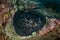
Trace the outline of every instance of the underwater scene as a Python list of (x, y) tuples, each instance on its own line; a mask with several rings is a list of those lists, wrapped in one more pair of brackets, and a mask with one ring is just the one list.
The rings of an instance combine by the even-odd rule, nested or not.
[(0, 0), (0, 40), (60, 40), (60, 0)]

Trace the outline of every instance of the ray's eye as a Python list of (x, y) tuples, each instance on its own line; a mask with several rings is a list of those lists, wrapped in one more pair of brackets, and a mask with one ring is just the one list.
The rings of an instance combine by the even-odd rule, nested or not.
[(30, 10), (26, 12), (27, 11), (23, 10), (21, 11), (17, 11), (14, 16), (13, 22), (14, 28), (17, 34), (23, 36), (28, 36), (32, 34), (32, 32), (36, 32), (40, 29), (43, 28), (43, 27), (46, 22), (45, 16), (44, 16), (38, 12), (33, 10)]

